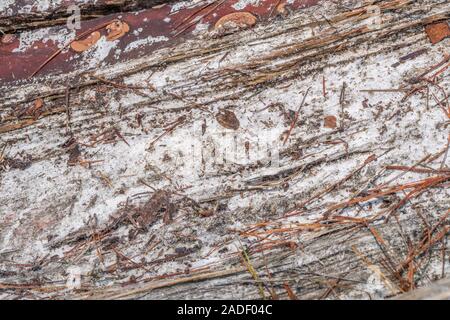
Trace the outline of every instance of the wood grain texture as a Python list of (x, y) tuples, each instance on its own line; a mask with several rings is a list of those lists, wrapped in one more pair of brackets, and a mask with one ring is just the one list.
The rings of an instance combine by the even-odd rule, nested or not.
[[(290, 298), (285, 283), (299, 299), (376, 299), (392, 297), (448, 276), (449, 185), (448, 148), (449, 135), (448, 84), (448, 38), (432, 46), (423, 27), (435, 21), (448, 21), (450, 6), (447, 1), (380, 1), (348, 1), (338, 4), (330, 1), (259, 20), (253, 28), (217, 35), (210, 26), (158, 49), (147, 43), (136, 56), (103, 64), (99, 56), (86, 54), (69, 63), (72, 69), (66, 73), (50, 69), (41, 78), (3, 83), (0, 93), (0, 298), (205, 299)], [(230, 129), (217, 121), (217, 115), (224, 110), (233, 113), (240, 124)], [(368, 12), (367, 4), (378, 5), (382, 19), (378, 28), (371, 27), (373, 15)], [(336, 128), (324, 127), (324, 120), (330, 116), (336, 117)]]

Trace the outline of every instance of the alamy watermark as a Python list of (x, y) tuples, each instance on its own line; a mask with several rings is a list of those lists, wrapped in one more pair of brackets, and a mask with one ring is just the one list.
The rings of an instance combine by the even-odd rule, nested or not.
[[(280, 167), (280, 148), (282, 145), (279, 138), (281, 133), (277, 130), (263, 137), (259, 137), (248, 132), (236, 131), (228, 129), (215, 129), (209, 128), (207, 134), (203, 135), (195, 123), (193, 128), (152, 146), (148, 156), (149, 161), (155, 160), (155, 156), (160, 156), (170, 160), (173, 166), (188, 171), (193, 175), (209, 173), (215, 172), (219, 168), (223, 166), (232, 166), (249, 167), (256, 164), (267, 167)], [(170, 145), (170, 149), (166, 147)]]
[(72, 5), (67, 8), (67, 12), (70, 16), (67, 19), (66, 25), (69, 30), (77, 30), (81, 29), (81, 11), (79, 6), (75, 5)]

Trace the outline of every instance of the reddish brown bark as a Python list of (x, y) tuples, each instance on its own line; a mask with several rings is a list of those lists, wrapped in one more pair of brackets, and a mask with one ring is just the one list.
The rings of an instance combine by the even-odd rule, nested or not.
[[(134, 13), (113, 14), (87, 21), (82, 22), (82, 29), (77, 32), (78, 35), (102, 25), (114, 19), (119, 19), (127, 23), (130, 27), (130, 31), (120, 39), (116, 49), (107, 56), (103, 61), (107, 64), (112, 64), (147, 55), (160, 48), (170, 46), (193, 37), (192, 31), (195, 27), (194, 23), (184, 32), (176, 36), (173, 31), (187, 18), (198, 12), (201, 6), (181, 10), (170, 15), (172, 5), (165, 5), (161, 7), (148, 9)], [(22, 52), (17, 51), (20, 45), (19, 36), (5, 43), (0, 43), (0, 59), (2, 67), (0, 71), (0, 84), (29, 79), (35, 70), (58, 50), (57, 44), (45, 38), (35, 42)], [(51, 74), (57, 74), (75, 71), (82, 61), (82, 55), (72, 50), (65, 50), (55, 56), (35, 77)], [(268, 0), (256, 5), (248, 5), (243, 11), (248, 11), (258, 17), (258, 23), (262, 23), (277, 13), (272, 9), (280, 1), (276, 0)], [(225, 15), (237, 11), (232, 6), (239, 0), (227, 0), (200, 21), (212, 28), (217, 21)], [(131, 50), (124, 51), (128, 44), (141, 39), (165, 36), (170, 40), (147, 44)], [(315, 5), (320, 1), (317, 0), (298, 0), (289, 6), (291, 10), (297, 10)], [(53, 34), (68, 28), (65, 26), (51, 27)], [(202, 15), (210, 11), (206, 9), (196, 14)], [(106, 30), (102, 27), (99, 32), (106, 35)], [(139, 33), (132, 32), (139, 29)], [(164, 20), (169, 17), (170, 21)]]

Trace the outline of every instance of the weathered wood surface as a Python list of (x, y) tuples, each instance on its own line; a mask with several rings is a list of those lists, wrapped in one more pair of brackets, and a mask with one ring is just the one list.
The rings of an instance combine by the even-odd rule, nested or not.
[(407, 293), (395, 297), (395, 299), (400, 300), (450, 300), (450, 279), (442, 279), (444, 280), (437, 281), (429, 286), (417, 289)]
[[(104, 55), (95, 48), (80, 54), (69, 50), (44, 67), (33, 79), (27, 79), (29, 68), (17, 79), (2, 74), (0, 98), (0, 298), (139, 298), (146, 299), (259, 298), (266, 297), (288, 299), (288, 287), (300, 299), (387, 298), (448, 276), (449, 185), (450, 181), (448, 154), (450, 114), (448, 102), (448, 38), (432, 46), (423, 28), (433, 22), (448, 21), (450, 5), (447, 1), (323, 1), (279, 15), (271, 12), (275, 0), (237, 9), (251, 12), (254, 7), (267, 8), (254, 27), (224, 35), (212, 30), (219, 16), (206, 16), (203, 27), (192, 26), (180, 39), (159, 28), (169, 44), (157, 48), (147, 41), (134, 56), (115, 55), (114, 47)], [(226, 129), (227, 120), (216, 116), (223, 107), (235, 114), (239, 124), (238, 130)], [(367, 5), (378, 5), (382, 20), (378, 28), (372, 28)], [(139, 34), (116, 42), (117, 49), (139, 40)], [(66, 283), (81, 273), (81, 287), (74, 289)], [(3, 64), (14, 58), (11, 49), (0, 51)], [(90, 27), (114, 19), (116, 15), (88, 21)], [(22, 53), (32, 54), (35, 43), (26, 43)], [(50, 45), (41, 51), (40, 58), (47, 56), (55, 49)], [(63, 29), (63, 25), (45, 30), (52, 35)], [(236, 151), (222, 160), (223, 148)], [(19, 69), (20, 58), (10, 66), (12, 71)], [(123, 18), (134, 30), (140, 26)], [(153, 31), (141, 30), (145, 40)]]

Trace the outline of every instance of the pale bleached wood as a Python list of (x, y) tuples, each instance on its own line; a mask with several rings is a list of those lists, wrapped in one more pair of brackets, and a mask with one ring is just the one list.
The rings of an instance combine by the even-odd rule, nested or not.
[[(274, 291), (280, 298), (287, 299), (285, 283), (302, 299), (376, 299), (394, 296), (402, 291), (401, 284), (388, 268), (387, 255), (395, 267), (408, 258), (410, 243), (417, 246), (427, 228), (439, 222), (450, 207), (448, 181), (428, 190), (397, 210), (398, 220), (382, 216), (370, 224), (386, 243), (382, 251), (373, 234), (364, 224), (323, 219), (332, 205), (353, 197), (359, 191), (372, 188), (395, 177), (398, 173), (385, 171), (385, 165), (415, 166), (427, 154), (437, 154), (445, 148), (448, 135), (448, 121), (433, 99), (427, 104), (416, 96), (403, 101), (400, 93), (362, 93), (360, 89), (391, 89), (409, 85), (407, 80), (442, 60), (449, 41), (431, 46), (423, 30), (423, 24), (448, 18), (448, 1), (377, 1), (383, 7), (384, 23), (379, 30), (368, 30), (360, 1), (350, 1), (355, 13), (328, 3), (258, 25), (253, 29), (218, 38), (204, 36), (126, 63), (95, 70), (96, 76), (127, 85), (144, 85), (149, 81), (157, 89), (140, 91), (116, 88), (86, 74), (83, 66), (74, 74), (50, 77), (31, 84), (5, 87), (0, 94), (0, 146), (7, 145), (0, 171), (0, 286), (2, 298), (46, 298), (239, 299), (260, 298), (260, 284)], [(262, 137), (270, 128), (267, 121), (288, 130), (290, 123), (276, 107), (261, 111), (271, 103), (283, 103), (285, 111), (296, 110), (308, 86), (312, 88), (300, 113), (299, 122), (285, 146), (280, 142), (280, 168), (271, 169), (259, 161), (245, 165), (225, 163), (196, 176), (173, 159), (178, 151), (178, 143), (207, 122), (205, 137), (212, 139), (219, 128), (214, 117), (219, 108), (230, 105), (241, 121), (240, 135), (250, 131)], [(170, 225), (159, 221), (135, 235), (136, 227), (124, 213), (146, 202), (153, 188), (176, 191), (171, 200), (178, 208)], [(448, 244), (438, 241), (416, 259), (415, 286), (425, 286), (448, 272)], [(406, 195), (399, 192), (365, 205), (333, 213), (354, 218), (376, 215)], [(274, 230), (302, 224), (323, 223), (320, 227), (276, 233), (269, 240), (245, 236), (246, 227), (262, 222), (280, 223), (265, 227)], [(103, 160), (90, 168), (68, 165), (68, 150), (62, 146), (72, 135), (79, 141), (83, 160)], [(44, 98), (46, 112), (33, 123), (15, 117), (16, 111), (26, 107), (38, 97)], [(67, 280), (68, 266), (83, 268), (83, 291), (60, 290)], [(113, 143), (89, 146), (92, 137), (115, 127), (125, 140), (116, 136)], [(323, 117), (330, 114), (344, 118), (344, 129), (323, 130)], [(401, 57), (424, 48), (428, 49), (426, 54), (397, 68), (390, 64)], [(260, 277), (256, 281), (242, 262), (241, 244), (250, 248), (250, 261)], [(151, 149), (150, 144), (182, 115), (187, 119)], [(397, 182), (417, 181), (428, 176), (410, 172)], [(259, 252), (260, 245), (273, 245), (270, 240), (290, 243)], [(344, 81), (347, 86), (343, 115), (339, 99)], [(448, 218), (434, 230), (433, 237), (448, 229)], [(440, 168), (443, 155), (426, 167)], [(295, 209), (303, 212), (289, 220), (284, 216)], [(322, 74), (326, 81), (327, 98), (322, 97)], [(443, 73), (441, 87), (448, 88), (448, 73)], [(70, 89), (70, 111), (66, 107), (66, 89)], [(297, 207), (315, 195), (321, 195), (303, 207)], [(139, 128), (136, 120), (139, 115), (145, 115)], [(205, 218), (202, 211), (212, 210), (213, 215)], [(371, 155), (379, 158), (363, 165)], [(92, 236), (101, 231), (105, 233), (101, 239)], [(320, 26), (311, 36), (310, 26)], [(376, 76), (378, 70), (386, 76), (382, 79)], [(166, 152), (173, 160), (162, 160)], [(210, 263), (209, 269), (195, 270)]]

